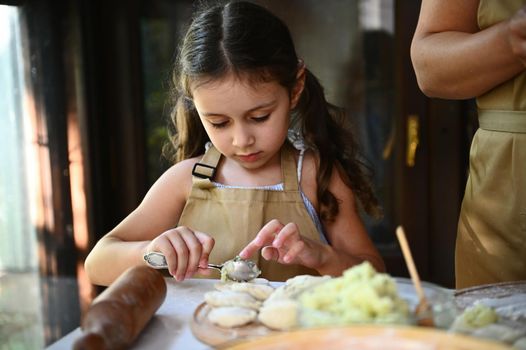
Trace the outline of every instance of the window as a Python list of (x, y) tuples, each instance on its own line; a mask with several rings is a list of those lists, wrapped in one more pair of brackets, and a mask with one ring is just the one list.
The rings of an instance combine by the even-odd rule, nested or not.
[(22, 57), (22, 44), (18, 11), (16, 7), (0, 5), (0, 92), (0, 138), (2, 142), (2, 152), (0, 152), (0, 279), (1, 283), (0, 294), (0, 342), (10, 348), (43, 348), (44, 342), (42, 323), (40, 288), (38, 269), (36, 229), (34, 223), (34, 188), (36, 172), (30, 137), (30, 128), (25, 101), (25, 69)]

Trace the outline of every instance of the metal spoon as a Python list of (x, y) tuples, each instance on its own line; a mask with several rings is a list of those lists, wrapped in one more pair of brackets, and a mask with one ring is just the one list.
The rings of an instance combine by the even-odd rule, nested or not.
[[(208, 264), (208, 268), (219, 270), (221, 273), (221, 278), (224, 279), (240, 282), (248, 281), (258, 277), (261, 273), (261, 271), (253, 261), (243, 259), (239, 257), (235, 257), (234, 259), (228, 260), (222, 264)], [(168, 268), (165, 256), (161, 253), (157, 252), (149, 252), (144, 255), (143, 258), (150, 267), (157, 269), (164, 269)]]

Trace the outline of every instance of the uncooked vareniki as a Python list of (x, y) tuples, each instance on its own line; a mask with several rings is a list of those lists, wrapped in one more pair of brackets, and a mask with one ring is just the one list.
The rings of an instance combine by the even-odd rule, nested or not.
[(259, 311), (258, 320), (266, 326), (273, 329), (282, 330), (289, 330), (296, 327), (298, 324), (299, 302), (291, 299), (283, 299), (281, 300), (277, 300), (271, 303), (264, 304)]
[(247, 324), (255, 320), (257, 315), (257, 312), (251, 309), (241, 307), (233, 306), (229, 306), (225, 307), (220, 307), (214, 308), (210, 311), (208, 315), (208, 319), (213, 323), (219, 326), (226, 328), (230, 328), (242, 326)]
[(240, 283), (227, 283), (216, 285), (216, 288), (220, 290), (228, 290), (240, 292), (245, 292), (249, 294), (258, 300), (265, 300), (273, 293), (274, 289), (271, 285), (259, 284), (247, 282), (242, 282)]
[(207, 304), (213, 307), (232, 306), (244, 307), (249, 309), (258, 310), (261, 305), (262, 304), (249, 294), (248, 293), (233, 291), (225, 290), (227, 291), (213, 291), (205, 293), (204, 298)]
[(265, 304), (275, 302), (273, 301), (288, 299), (295, 299), (302, 293), (310, 288), (325, 282), (331, 280), (331, 276), (318, 276), (304, 275), (300, 275), (289, 279), (285, 283), (285, 284), (279, 287), (266, 299)]

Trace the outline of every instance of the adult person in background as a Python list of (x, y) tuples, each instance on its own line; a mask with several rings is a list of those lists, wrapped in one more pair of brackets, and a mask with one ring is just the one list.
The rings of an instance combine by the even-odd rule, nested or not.
[(470, 172), (466, 187), (459, 220), (455, 254), (456, 286), (460, 288), (483, 284), (526, 279), (526, 59), (526, 0), (423, 0), (419, 19), (411, 49), (411, 56), (419, 86), (427, 96), (448, 99), (467, 99), (476, 97), (480, 127), (474, 137), (470, 152)]

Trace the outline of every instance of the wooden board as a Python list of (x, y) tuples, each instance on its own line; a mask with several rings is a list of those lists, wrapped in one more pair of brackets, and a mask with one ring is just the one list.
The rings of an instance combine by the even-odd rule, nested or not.
[(505, 345), (461, 335), (449, 333), (435, 329), (397, 326), (353, 326), (337, 328), (326, 328), (308, 329), (290, 332), (284, 332), (248, 341), (226, 344), (218, 349), (245, 350), (268, 350), (289, 349), (314, 350), (329, 349), (334, 350), (361, 349), (365, 350), (369, 349), (388, 350), (400, 349), (423, 350), (431, 349), (438, 350), (463, 350), (467, 349), (488, 350), (503, 350), (512, 348)]
[(225, 328), (217, 326), (208, 320), (208, 314), (212, 308), (205, 303), (201, 303), (196, 309), (193, 315), (190, 326), (195, 337), (204, 343), (209, 345), (216, 346), (233, 341), (246, 340), (272, 334), (277, 332), (266, 327), (257, 321), (244, 326), (232, 328)]

